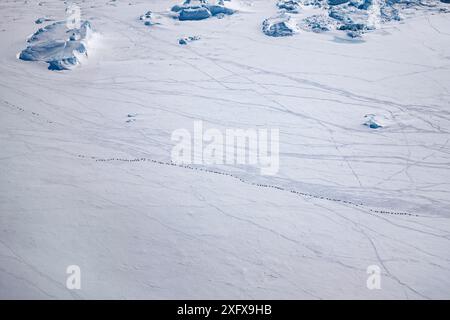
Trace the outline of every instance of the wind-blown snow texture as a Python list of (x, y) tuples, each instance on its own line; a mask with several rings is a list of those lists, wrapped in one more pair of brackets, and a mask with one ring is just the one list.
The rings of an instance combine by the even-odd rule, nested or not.
[[(41, 63), (22, 61), (15, 56), (24, 49), (24, 41), (37, 30), (36, 20), (43, 17), (64, 21), (64, 1), (9, 1), (0, 1), (0, 105), (2, 113), (0, 120), (0, 298), (398, 298), (421, 299), (450, 297), (450, 113), (450, 22), (447, 4), (438, 1), (418, 2), (394, 2), (383, 10), (403, 20), (387, 19), (356, 40), (345, 35), (356, 27), (339, 27), (367, 21), (365, 12), (349, 3), (333, 6), (317, 0), (302, 1), (297, 13), (285, 12), (296, 25), (296, 34), (288, 37), (268, 37), (261, 31), (262, 22), (287, 10), (271, 0), (224, 2), (235, 13), (196, 21), (180, 21), (171, 8), (181, 1), (118, 1), (101, 0), (80, 2), (84, 20), (92, 22), (99, 37), (86, 62), (71, 71), (51, 72)], [(280, 172), (274, 177), (259, 176), (259, 169), (248, 166), (175, 166), (170, 163), (172, 131), (181, 128), (193, 129), (193, 121), (202, 119), (206, 128), (280, 128)], [(81, 290), (66, 289), (67, 265), (81, 266)], [(378, 265), (381, 270), (381, 290), (367, 290), (367, 266)], [(150, 11), (144, 22), (157, 17), (158, 25), (146, 25), (138, 18)], [(177, 41), (193, 35), (201, 39), (182, 46)], [(367, 121), (383, 125), (373, 129)], [(37, 26), (52, 25), (51, 20)]]

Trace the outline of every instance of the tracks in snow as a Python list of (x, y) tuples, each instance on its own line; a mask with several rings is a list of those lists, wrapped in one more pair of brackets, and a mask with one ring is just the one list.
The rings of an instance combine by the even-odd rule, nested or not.
[(243, 183), (261, 188), (270, 188), (304, 197), (340, 203), (366, 210), (371, 214), (377, 214), (419, 217), (419, 215), (411, 213), (394, 211), (373, 209), (361, 203), (318, 195), (302, 192), (292, 189), (290, 189), (275, 185), (255, 183), (232, 174), (220, 171), (180, 164), (170, 161), (162, 161), (144, 157), (127, 159), (128, 158), (103, 158), (92, 156), (88, 156), (79, 154), (77, 158), (85, 159), (89, 159), (99, 163), (114, 162), (132, 163), (145, 162), (167, 166), (182, 168), (196, 171), (200, 171), (208, 174), (223, 175), (237, 180)]

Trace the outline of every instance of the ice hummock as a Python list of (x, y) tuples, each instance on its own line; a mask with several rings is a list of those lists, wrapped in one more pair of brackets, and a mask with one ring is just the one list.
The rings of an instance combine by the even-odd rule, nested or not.
[(151, 26), (155, 24), (157, 24), (153, 22), (153, 15), (152, 11), (147, 11), (145, 14), (140, 16), (139, 19), (141, 21), (143, 21), (146, 26)]
[(19, 55), (19, 59), (27, 61), (42, 61), (48, 63), (50, 70), (68, 70), (80, 64), (80, 59), (88, 56), (88, 43), (92, 35), (92, 28), (89, 21), (82, 22), (79, 28), (75, 28), (71, 29), (67, 27), (65, 21), (58, 21), (37, 30), (27, 41), (29, 45)]
[[(402, 20), (405, 17), (413, 16), (417, 12), (427, 10), (433, 12), (450, 12), (446, 3), (450, 3), (450, 0), (339, 0), (277, 0), (276, 7), (278, 10), (278, 14), (285, 14), (291, 16), (291, 25), (296, 21), (299, 28), (309, 31), (318, 32), (330, 31), (335, 30), (345, 32), (349, 37), (354, 38), (360, 37), (366, 33), (380, 28), (383, 24)], [(292, 35), (293, 32), (289, 32), (285, 22), (282, 22), (278, 25), (283, 29), (280, 34), (272, 32), (263, 32), (270, 36), (277, 36)], [(307, 12), (310, 10), (305, 7), (314, 7), (314, 14), (308, 17), (296, 18), (300, 12)], [(334, 21), (324, 18), (325, 14)], [(289, 20), (287, 17), (282, 20)]]
[(195, 41), (200, 40), (200, 37), (198, 36), (190, 36), (188, 37), (180, 38), (178, 41), (179, 44), (182, 45), (186, 45), (191, 42)]
[(298, 28), (295, 23), (292, 21), (290, 16), (284, 13), (278, 15), (264, 20), (262, 24), (262, 30), (265, 34), (269, 36), (276, 37), (290, 36), (297, 32)]
[(179, 13), (179, 19), (180, 21), (189, 20), (201, 20), (206, 19), (212, 16), (211, 12), (206, 7), (200, 6), (192, 6), (194, 7), (189, 7), (182, 9)]
[(224, 0), (219, 0), (214, 3), (211, 3), (207, 0), (187, 0), (181, 5), (174, 5), (171, 9), (171, 11), (177, 13), (179, 21), (194, 20), (201, 20), (209, 18), (213, 16), (217, 16), (230, 15), (235, 12), (233, 9), (226, 7)]
[(326, 15), (322, 14), (319, 14), (315, 15), (309, 16), (305, 18), (298, 24), (300, 28), (306, 31), (311, 31), (317, 33), (329, 31), (335, 28), (336, 23), (335, 23), (334, 19), (333, 19)]
[(290, 13), (298, 13), (300, 10), (300, 0), (279, 0), (277, 3), (277, 7)]
[(377, 115), (373, 114), (368, 114), (364, 116), (364, 117), (366, 121), (362, 124), (372, 129), (376, 129), (381, 128), (384, 126)]

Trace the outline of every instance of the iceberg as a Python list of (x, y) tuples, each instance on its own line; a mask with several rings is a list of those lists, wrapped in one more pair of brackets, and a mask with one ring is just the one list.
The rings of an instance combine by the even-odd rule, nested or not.
[(179, 15), (179, 19), (180, 21), (191, 20), (201, 20), (206, 19), (212, 16), (211, 12), (207, 8), (202, 6), (197, 6), (199, 7), (192, 7), (184, 8), (180, 11)]
[(29, 44), (19, 55), (19, 59), (26, 61), (42, 61), (48, 63), (50, 70), (68, 70), (80, 64), (80, 58), (88, 56), (87, 45), (92, 33), (91, 24), (87, 21), (83, 22), (79, 28), (71, 29), (67, 28), (65, 21), (58, 21), (36, 31), (27, 41)]
[(193, 20), (203, 20), (215, 16), (221, 17), (225, 15), (232, 15), (235, 11), (225, 6), (224, 1), (218, 1), (214, 4), (210, 4), (208, 1), (204, 0), (197, 1), (193, 2), (194, 1), (187, 0), (181, 5), (174, 5), (171, 9), (172, 12), (178, 13), (178, 18), (180, 21)]

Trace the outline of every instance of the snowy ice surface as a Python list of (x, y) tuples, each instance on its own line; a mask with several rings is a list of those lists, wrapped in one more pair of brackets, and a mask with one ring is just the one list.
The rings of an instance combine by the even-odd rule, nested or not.
[[(269, 37), (261, 32), (261, 21), (278, 13), (275, 0), (231, 1), (228, 6), (238, 9), (235, 14), (219, 19), (181, 22), (167, 14), (178, 1), (80, 0), (83, 18), (92, 22), (102, 38), (84, 65), (69, 72), (51, 72), (39, 63), (28, 63), (15, 57), (23, 48), (25, 39), (36, 30), (35, 19), (46, 16), (64, 20), (64, 1), (0, 1), (0, 109), (0, 298), (119, 298), (315, 298), (422, 299), (450, 298), (450, 15), (446, 12), (419, 10), (401, 22), (385, 23), (359, 40), (348, 39), (340, 30), (320, 33), (300, 31), (293, 37)], [(280, 170), (277, 175), (264, 177), (252, 166), (208, 166), (182, 167), (170, 165), (171, 133), (178, 128), (192, 129), (195, 120), (202, 120), (206, 128), (280, 128)], [(66, 267), (75, 264), (81, 267), (81, 290), (66, 289)], [(366, 287), (368, 265), (381, 267), (381, 289), (373, 291)], [(374, 130), (362, 125), (366, 114), (382, 115), (390, 120), (387, 126)], [(146, 27), (137, 17), (149, 10), (161, 16), (158, 28)], [(188, 35), (198, 35), (202, 39), (181, 47), (177, 40)], [(319, 7), (304, 6), (302, 13), (323, 14)]]

